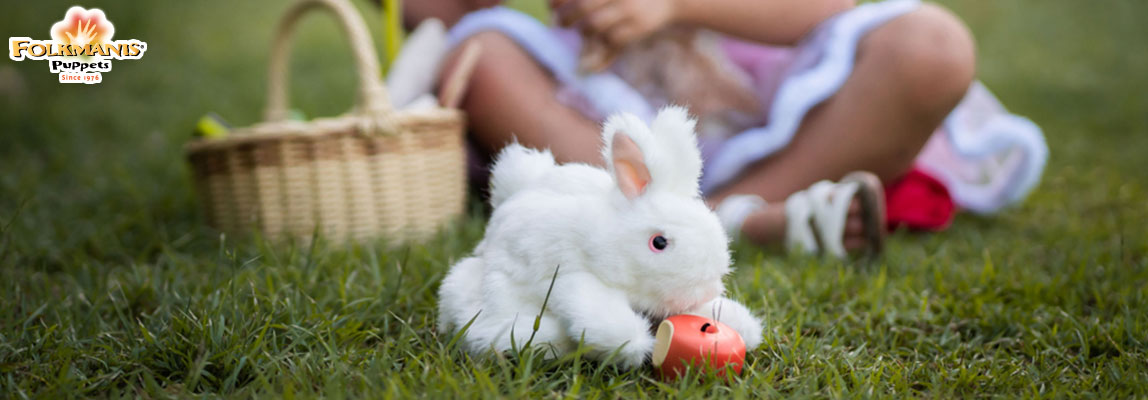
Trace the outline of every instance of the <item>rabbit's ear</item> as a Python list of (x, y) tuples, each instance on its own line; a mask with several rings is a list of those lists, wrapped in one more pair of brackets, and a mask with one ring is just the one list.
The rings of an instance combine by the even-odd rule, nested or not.
[(655, 184), (651, 172), (649, 151), (654, 147), (653, 138), (647, 125), (640, 119), (632, 114), (624, 113), (619, 113), (610, 116), (603, 126), (602, 137), (603, 142), (602, 157), (607, 163), (607, 169), (614, 177), (616, 185), (625, 197), (632, 200), (646, 192)]
[(603, 126), (603, 158), (607, 163), (608, 170), (613, 174), (619, 187), (627, 197), (632, 199), (643, 193), (669, 193), (690, 197), (698, 197), (702, 163), (694, 131), (696, 123), (685, 108), (672, 106), (661, 109), (650, 126), (636, 116), (626, 113), (615, 114), (609, 117)]
[(613, 136), (611, 150), (611, 161), (617, 185), (621, 192), (629, 199), (633, 200), (643, 193), (651, 178), (642, 152), (636, 143), (625, 133), (618, 131)]
[[(702, 170), (702, 162), (695, 133), (696, 122), (684, 107), (670, 106), (660, 110), (649, 128), (652, 146), (642, 146), (645, 150), (645, 160), (654, 179), (649, 190), (693, 197), (699, 196), (699, 182)], [(639, 140), (639, 144), (646, 144)]]

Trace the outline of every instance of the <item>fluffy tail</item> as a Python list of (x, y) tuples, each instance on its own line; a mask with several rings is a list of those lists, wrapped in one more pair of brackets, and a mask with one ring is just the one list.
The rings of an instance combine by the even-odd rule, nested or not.
[(549, 150), (541, 150), (529, 149), (515, 142), (505, 147), (500, 153), (492, 168), (491, 177), (490, 204), (495, 208), (518, 191), (529, 186), (556, 165), (554, 158)]
[(485, 268), (483, 261), (476, 257), (468, 257), (457, 262), (443, 280), (439, 289), (439, 331), (445, 333), (452, 333), (456, 330), (460, 329), (479, 313), (483, 304), (482, 291), (482, 285)]

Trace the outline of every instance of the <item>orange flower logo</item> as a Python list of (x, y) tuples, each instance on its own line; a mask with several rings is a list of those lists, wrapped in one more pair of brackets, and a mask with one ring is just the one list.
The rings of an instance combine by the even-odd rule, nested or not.
[(64, 19), (53, 24), (51, 31), (52, 39), (66, 45), (85, 46), (92, 44), (110, 43), (114, 32), (114, 28), (111, 22), (107, 20), (105, 13), (99, 9), (88, 10), (78, 6), (73, 6), (68, 10)]
[(139, 60), (147, 49), (147, 43), (138, 39), (112, 40), (115, 30), (113, 25), (102, 10), (73, 6), (67, 10), (64, 19), (53, 24), (50, 31), (51, 40), (40, 40), (24, 36), (9, 37), (9, 58), (14, 61), (33, 60), (47, 60), (50, 72), (58, 75), (60, 83), (77, 83), (94, 84), (102, 82), (104, 73), (112, 71), (112, 60)]

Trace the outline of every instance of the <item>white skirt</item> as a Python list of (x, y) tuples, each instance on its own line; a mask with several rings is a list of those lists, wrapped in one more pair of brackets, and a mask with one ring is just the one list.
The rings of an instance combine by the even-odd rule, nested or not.
[[(958, 205), (977, 213), (991, 213), (1022, 200), (1039, 181), (1049, 153), (1042, 131), (1028, 119), (1008, 113), (996, 98), (979, 82), (975, 82), (964, 99), (946, 119), (917, 158), (917, 166), (939, 179), (949, 190)], [(786, 147), (791, 141), (810, 110), (836, 93), (852, 73), (858, 42), (870, 31), (897, 17), (916, 9), (920, 3), (915, 0), (890, 0), (864, 4), (830, 18), (818, 26), (795, 50), (796, 57), (789, 66), (770, 102), (765, 125), (745, 130), (704, 149), (705, 165), (701, 185), (703, 192), (709, 192), (726, 184), (750, 165)], [(591, 115), (603, 116), (618, 112), (629, 112), (649, 121), (656, 111), (645, 98), (621, 79), (609, 72), (587, 75), (577, 74), (579, 44), (533, 18), (507, 8), (498, 7), (469, 14), (450, 30), (450, 39), (452, 47), (474, 34), (486, 31), (499, 31), (514, 40), (557, 80), (567, 90), (575, 91), (588, 101)]]

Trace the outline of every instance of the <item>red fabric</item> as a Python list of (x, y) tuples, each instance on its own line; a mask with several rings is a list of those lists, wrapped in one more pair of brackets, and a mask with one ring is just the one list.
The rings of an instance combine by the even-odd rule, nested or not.
[(912, 230), (939, 231), (946, 229), (950, 224), (956, 212), (956, 207), (948, 190), (940, 181), (924, 172), (915, 166), (912, 170), (894, 182), (887, 184), (885, 188), (886, 210), (886, 221), (889, 230), (905, 227)]

